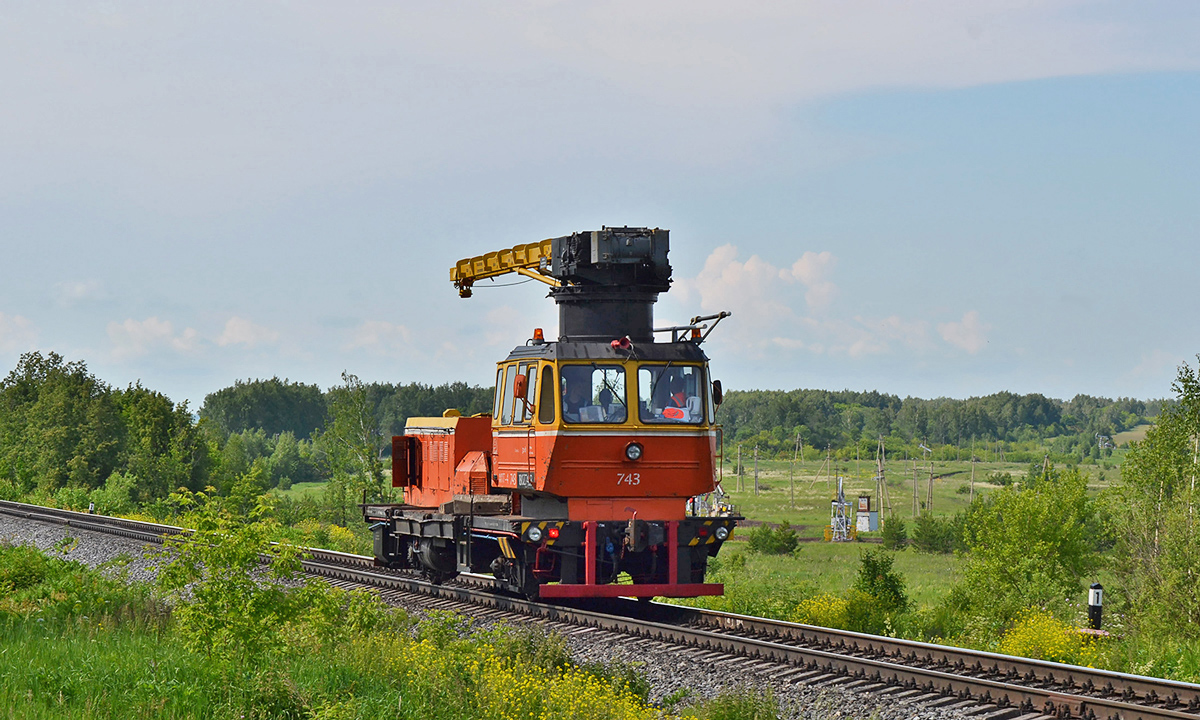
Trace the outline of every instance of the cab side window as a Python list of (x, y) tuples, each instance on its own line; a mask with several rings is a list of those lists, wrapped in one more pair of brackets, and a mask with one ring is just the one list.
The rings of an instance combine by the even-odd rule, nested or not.
[(492, 415), (493, 419), (499, 419), (501, 409), (504, 390), (503, 382), (503, 368), (499, 368), (497, 372), (495, 387), (495, 392), (494, 405)]
[(514, 422), (521, 424), (528, 424), (532, 419), (534, 410), (536, 406), (537, 384), (537, 363), (523, 363), (520, 367), (519, 373), (526, 376), (526, 397), (523, 402), (520, 398), (515, 400), (514, 417)]
[(513, 420), (514, 397), (512, 392), (514, 384), (517, 368), (515, 364), (507, 366), (505, 373), (505, 379), (503, 395), (503, 408), (501, 418), (501, 425), (511, 425)]
[(538, 418), (539, 422), (546, 424), (554, 423), (555, 418), (555, 410), (556, 400), (554, 390), (555, 382), (553, 366), (547, 365), (542, 376), (541, 386), (539, 391)]

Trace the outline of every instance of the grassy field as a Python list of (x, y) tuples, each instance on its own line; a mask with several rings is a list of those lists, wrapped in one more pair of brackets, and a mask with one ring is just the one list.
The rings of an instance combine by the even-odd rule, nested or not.
[[(732, 465), (726, 464), (723, 486), (740, 513), (749, 519), (774, 523), (789, 522), (801, 537), (821, 537), (830, 517), (830, 502), (836, 494), (836, 476), (842, 477), (847, 500), (854, 502), (860, 493), (872, 495), (872, 509), (879, 505), (875, 487), (873, 462), (837, 462), (832, 472), (827, 466), (811, 462), (792, 463), (780, 460), (760, 460), (758, 464), (758, 493), (755, 492), (753, 464), (748, 464), (739, 484)], [(969, 506), (972, 467), (966, 460), (933, 463), (934, 488), (933, 511), (935, 516), (952, 515)], [(926, 499), (930, 472), (928, 463), (898, 460), (887, 462), (888, 493), (892, 509), (898, 517), (909, 521), (913, 515), (913, 490), (915, 469), (919, 511)], [(975, 465), (975, 494), (983, 495), (999, 487), (986, 481), (990, 473), (1007, 473), (1015, 479), (1025, 476), (1028, 464), (1001, 462), (982, 462)], [(1089, 478), (1089, 486), (1098, 491), (1116, 479), (1119, 473), (1114, 464), (1120, 454), (1109, 460), (1109, 465), (1085, 465), (1080, 468)]]
[(1127, 431), (1116, 434), (1113, 438), (1113, 443), (1119, 446), (1132, 442), (1139, 442), (1145, 439), (1146, 433), (1153, 426), (1149, 424), (1142, 424)]
[(307, 495), (318, 497), (323, 493), (325, 488), (329, 484), (326, 482), (309, 482), (293, 484), (288, 490), (273, 490), (277, 493), (282, 496), (291, 498), (293, 500), (298, 500)]
[[(727, 563), (730, 556), (741, 553), (745, 558), (746, 566), (744, 577), (773, 586), (785, 585), (790, 581), (799, 581), (812, 586), (814, 592), (826, 592), (841, 595), (853, 585), (858, 570), (860, 554), (865, 550), (881, 546), (863, 543), (833, 543), (817, 542), (800, 544), (794, 553), (787, 555), (764, 555), (747, 553), (744, 538), (738, 541), (738, 531), (732, 540), (722, 548), (720, 558)], [(961, 560), (952, 555), (921, 554), (909, 549), (895, 554), (894, 568), (906, 579), (909, 596), (918, 606), (931, 606), (937, 603), (952, 584), (958, 580)]]

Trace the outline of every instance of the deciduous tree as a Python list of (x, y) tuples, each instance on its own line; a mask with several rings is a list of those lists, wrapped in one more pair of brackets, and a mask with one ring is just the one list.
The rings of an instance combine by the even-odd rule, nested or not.
[(1117, 488), (1118, 511), (1113, 513), (1117, 527), (1117, 558), (1131, 615), (1145, 632), (1200, 637), (1200, 548), (1197, 476), (1200, 472), (1200, 377), (1195, 369), (1183, 364), (1173, 385), (1178, 401), (1163, 411), (1156, 425), (1149, 430), (1144, 441), (1133, 446), (1121, 468), (1121, 480)]

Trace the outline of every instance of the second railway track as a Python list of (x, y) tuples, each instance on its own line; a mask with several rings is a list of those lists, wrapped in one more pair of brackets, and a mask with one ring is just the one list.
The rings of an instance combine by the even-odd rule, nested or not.
[[(1089, 720), (1200, 720), (1200, 685), (1165, 680), (971, 650), (678, 606), (617, 601), (574, 606), (540, 603), (493, 592), (485, 576), (468, 576), (446, 585), (434, 585), (412, 575), (374, 567), (372, 558), (313, 548), (303, 563), (305, 571), (344, 587), (373, 587), (386, 594), (419, 595), (438, 608), (488, 612), (494, 616), (531, 618), (560, 627), (591, 628), (694, 649), (714, 656), (740, 656), (777, 669), (769, 674), (784, 682), (829, 684), (936, 707), (952, 707), (965, 714), (989, 720), (1034, 720), (1039, 717), (1078, 718)], [(187, 533), (181, 528), (0, 500), (0, 513), (118, 535), (147, 542), (161, 542), (164, 536)]]

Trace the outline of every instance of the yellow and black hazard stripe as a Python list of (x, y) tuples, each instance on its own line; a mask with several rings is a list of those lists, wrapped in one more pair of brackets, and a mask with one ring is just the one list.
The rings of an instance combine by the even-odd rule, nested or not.
[(498, 540), (502, 554), (507, 558), (514, 559), (517, 557), (511, 546), (508, 538), (504, 536), (499, 536)]
[(553, 528), (559, 531), (554, 535), (560, 535), (562, 529), (567, 523), (564, 521), (541, 521), (539, 522), (522, 522), (520, 528), (520, 533), (522, 537), (528, 537), (528, 532), (531, 526), (535, 526), (541, 530), (541, 536), (547, 545), (554, 545), (559, 538), (551, 536), (547, 529)]
[(703, 538), (698, 534), (689, 541), (689, 546), (713, 544), (716, 540), (715, 534), (712, 527), (713, 521), (711, 520), (707, 520), (701, 525), (709, 530)]

